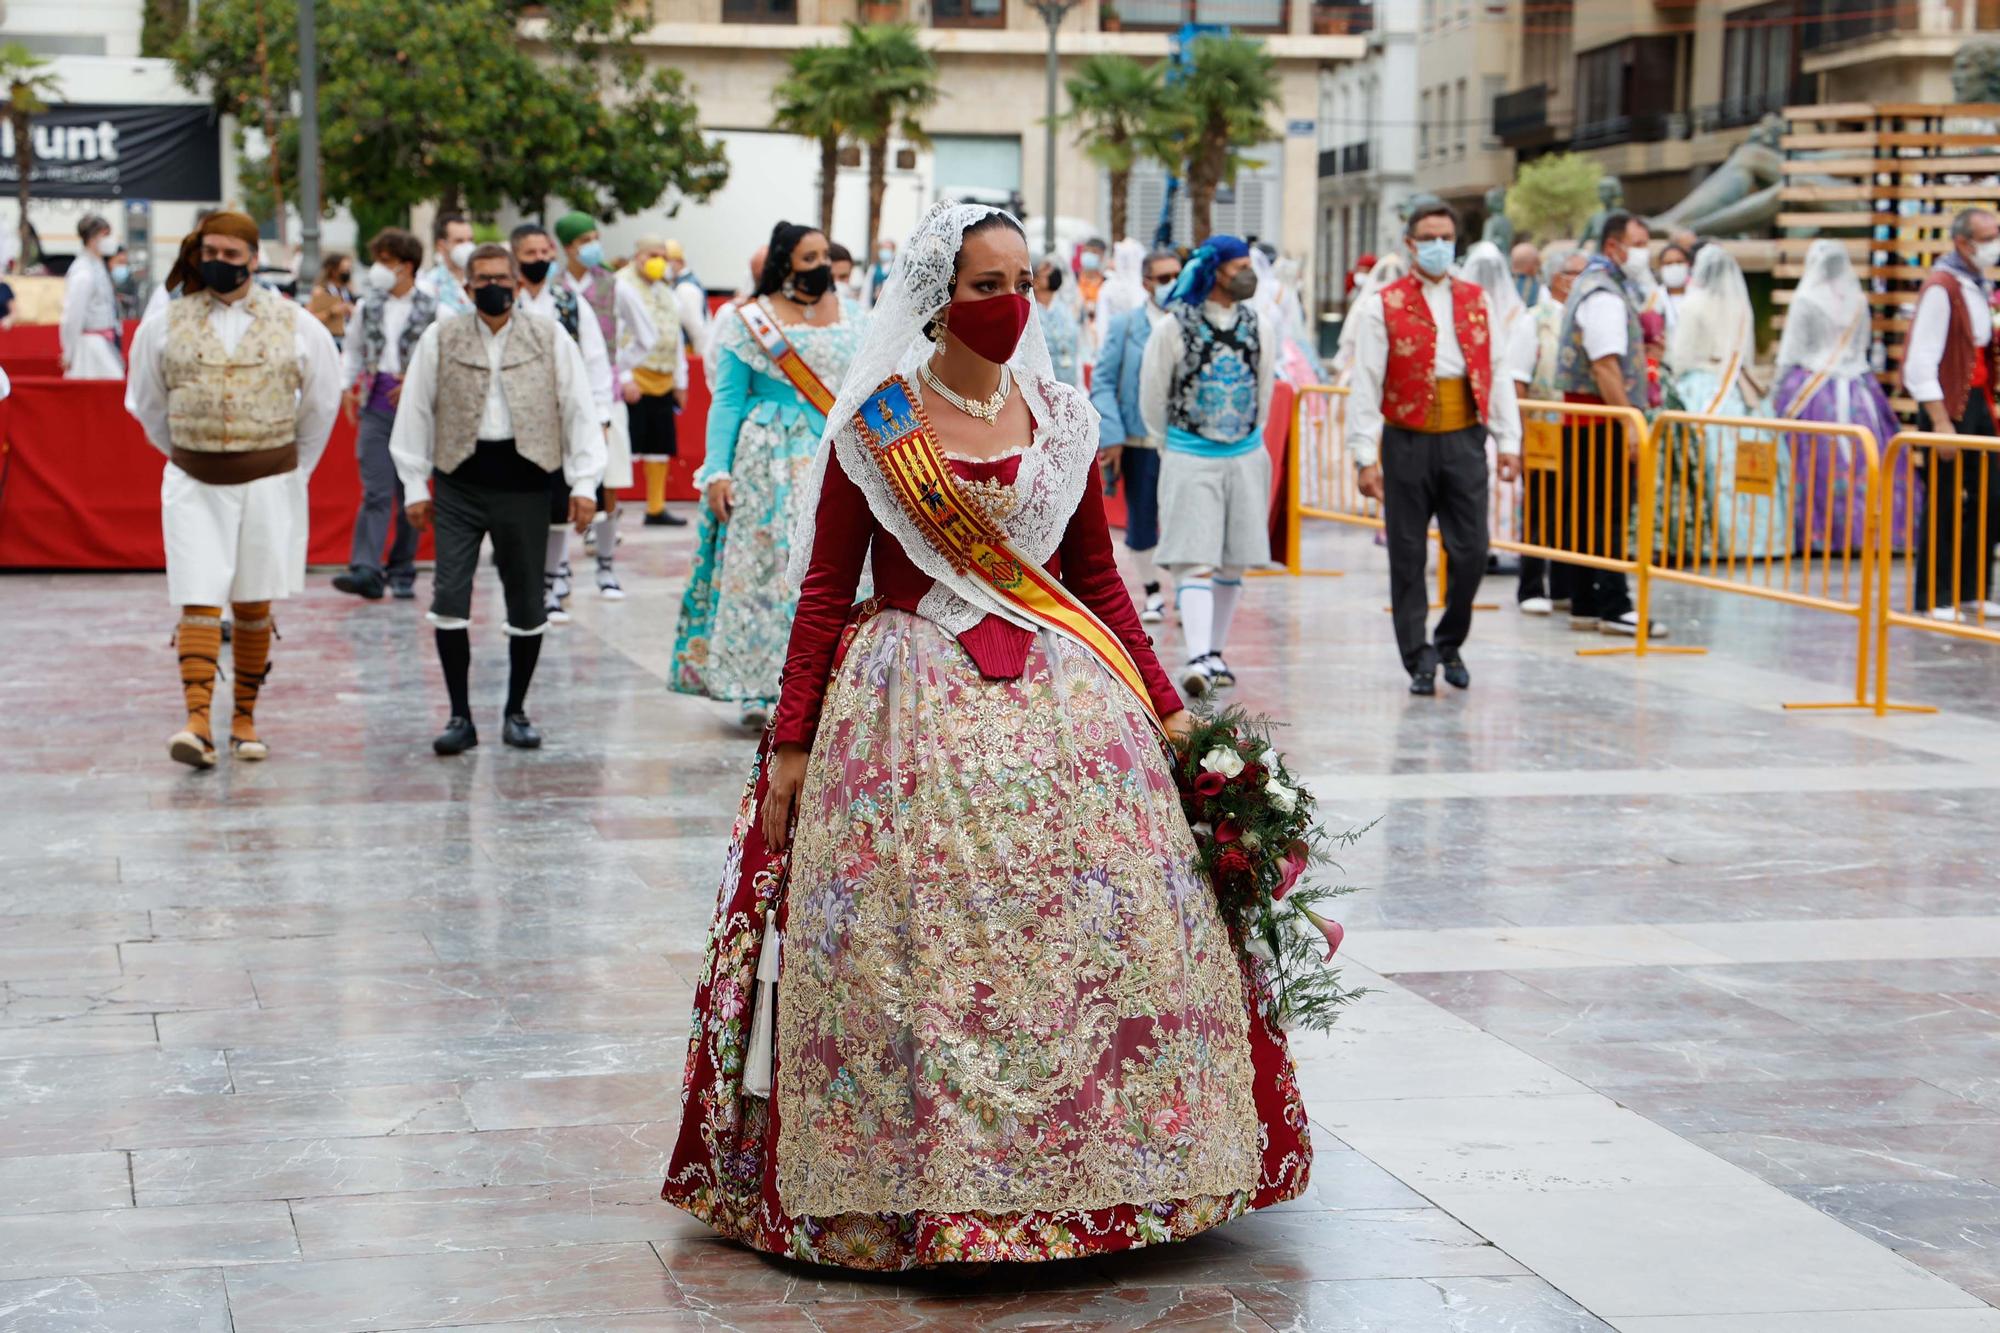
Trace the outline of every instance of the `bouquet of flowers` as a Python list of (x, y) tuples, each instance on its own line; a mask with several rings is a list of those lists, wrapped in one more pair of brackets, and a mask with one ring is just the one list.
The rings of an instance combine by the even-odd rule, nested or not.
[(1330, 836), (1316, 823), (1314, 799), (1289, 773), (1283, 757), (1269, 744), (1270, 723), (1233, 708), (1215, 716), (1198, 718), (1175, 766), (1184, 811), (1196, 836), (1197, 864), (1213, 884), (1230, 936), (1248, 956), (1268, 1013), (1281, 1027), (1325, 1031), (1334, 1025), (1338, 1008), (1364, 992), (1342, 987), (1331, 963), (1345, 933), (1341, 925), (1325, 913), (1330, 901), (1355, 890), (1307, 883), (1310, 867), (1331, 864), (1328, 849), (1356, 841), (1366, 829)]

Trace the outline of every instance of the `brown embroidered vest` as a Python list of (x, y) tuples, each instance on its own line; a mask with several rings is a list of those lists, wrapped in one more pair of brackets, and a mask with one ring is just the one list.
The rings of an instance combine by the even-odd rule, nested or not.
[(254, 286), (241, 303), (253, 320), (233, 349), (226, 349), (208, 319), (212, 306), (209, 298), (186, 299), (170, 304), (162, 360), (167, 396), (170, 440), (177, 452), (188, 454), (241, 454), (288, 448), (296, 441), (298, 394), (301, 382), (292, 305), (270, 291)]

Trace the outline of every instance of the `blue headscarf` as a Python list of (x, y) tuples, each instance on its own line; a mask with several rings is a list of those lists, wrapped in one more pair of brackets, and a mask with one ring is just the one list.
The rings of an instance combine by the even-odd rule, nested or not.
[(1185, 303), (1198, 306), (1206, 300), (1214, 285), (1216, 273), (1222, 264), (1249, 256), (1249, 244), (1241, 238), (1233, 235), (1215, 235), (1192, 253), (1166, 300), (1166, 304)]

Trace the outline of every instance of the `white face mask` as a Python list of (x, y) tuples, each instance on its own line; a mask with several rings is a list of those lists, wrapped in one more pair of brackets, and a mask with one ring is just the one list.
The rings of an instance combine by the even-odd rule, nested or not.
[(107, 232), (96, 240), (93, 244), (93, 250), (100, 257), (108, 258), (117, 252), (119, 246), (115, 236)]
[(1990, 241), (1977, 245), (1974, 252), (1974, 262), (1981, 269), (1988, 269), (2000, 264), (2000, 236)]
[(1636, 277), (1648, 271), (1650, 263), (1650, 248), (1648, 244), (1630, 245), (1623, 267), (1627, 273)]
[(1690, 275), (1690, 266), (1684, 263), (1672, 263), (1661, 266), (1660, 279), (1663, 285), (1672, 290), (1677, 290), (1685, 287)]
[(452, 266), (459, 271), (465, 270), (476, 247), (472, 241), (462, 241), (452, 247), (449, 255)]
[(378, 292), (387, 292), (393, 288), (397, 279), (396, 271), (378, 260), (372, 263), (367, 271), (367, 283), (370, 288)]

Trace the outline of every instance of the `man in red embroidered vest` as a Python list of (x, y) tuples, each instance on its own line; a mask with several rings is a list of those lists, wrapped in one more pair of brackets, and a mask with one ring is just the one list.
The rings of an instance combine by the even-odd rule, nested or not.
[[(1993, 286), (1985, 274), (2000, 261), (2000, 217), (1985, 209), (1968, 209), (1956, 215), (1951, 226), (1952, 250), (1943, 255), (1920, 289), (1902, 368), (1904, 389), (1918, 404), (1921, 427), (1942, 434), (1995, 436), (1994, 387), (2000, 379), (2000, 340), (1994, 339)], [(2000, 603), (1992, 589), (1992, 547), (2000, 531), (2000, 460), (1982, 453), (1937, 449), (1920, 466), (1926, 512), (1917, 521), (1921, 556), (1916, 572), (1915, 607), (1938, 619), (1955, 620), (1965, 615), (2000, 616)]]
[[(1352, 318), (1359, 320), (1348, 431), (1362, 492), (1383, 502), (1394, 627), (1412, 694), (1434, 695), (1437, 670), (1457, 689), (1471, 684), (1459, 650), (1469, 632), (1473, 603), (1487, 564), (1489, 489), (1486, 442), (1490, 435), (1497, 449), (1499, 474), (1506, 481), (1517, 477), (1521, 428), (1513, 381), (1494, 372), (1490, 308), (1480, 287), (1450, 277), (1457, 233), (1457, 216), (1447, 205), (1436, 203), (1414, 209), (1405, 230), (1414, 271), (1365, 301)], [(1426, 575), (1428, 529), (1436, 519), (1448, 564), (1446, 608), (1432, 636), (1427, 634), (1428, 589)]]

